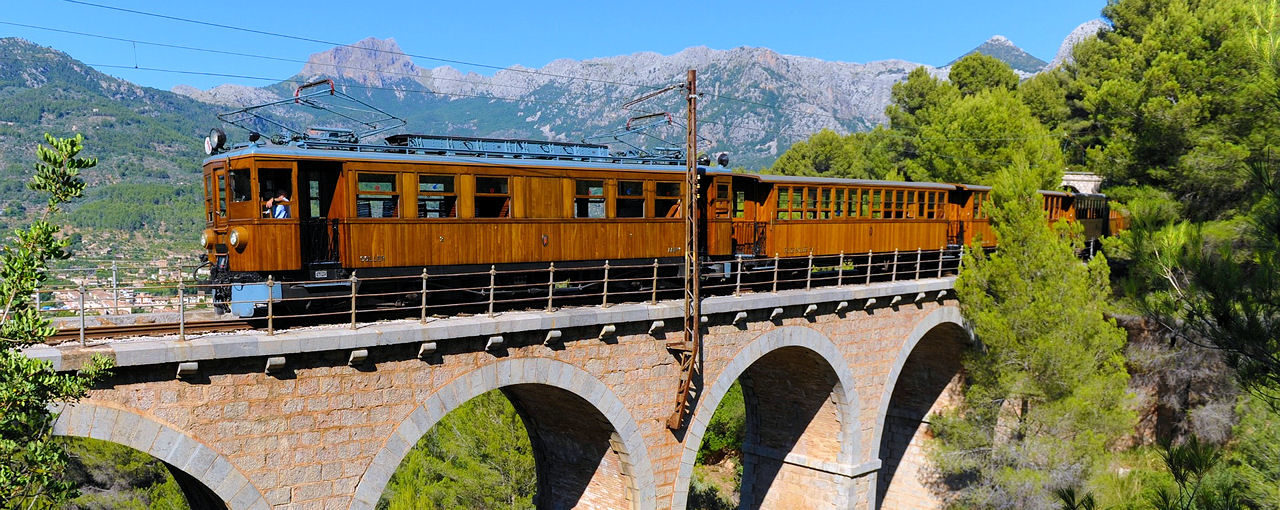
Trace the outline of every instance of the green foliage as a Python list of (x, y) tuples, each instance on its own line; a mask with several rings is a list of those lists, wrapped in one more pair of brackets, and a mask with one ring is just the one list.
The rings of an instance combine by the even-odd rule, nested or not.
[(893, 142), (888, 131), (881, 127), (869, 132), (860, 132), (842, 136), (826, 128), (805, 141), (797, 142), (781, 156), (770, 169), (771, 173), (786, 175), (838, 177), (856, 179), (883, 179), (894, 167)]
[(930, 121), (920, 126), (915, 157), (907, 160), (906, 173), (916, 180), (986, 184), (991, 184), (997, 171), (1010, 165), (1017, 159), (1028, 162), (1033, 179), (1032, 184), (1039, 189), (1054, 189), (1061, 183), (1064, 161), (1056, 138), (1031, 115), (1030, 109), (1012, 92), (1000, 87), (980, 91), (952, 102), (930, 116)]
[(1025, 508), (1051, 508), (1056, 489), (1075, 486), (1090, 476), (1109, 445), (1132, 426), (1134, 419), (1125, 390), (1128, 377), (1121, 352), (1126, 335), (1107, 318), (1108, 270), (1104, 256), (1083, 264), (1075, 256), (1080, 243), (1078, 227), (1062, 224), (1048, 229), (1036, 189), (1039, 177), (1021, 160), (1014, 165), (998, 173), (992, 195), (992, 225), (1001, 241), (998, 250), (989, 256), (976, 248), (965, 260), (955, 286), (963, 314), (969, 319), (982, 346), (968, 354), (963, 362), (969, 379), (962, 406), (931, 421), (937, 437), (931, 456), (940, 472), (957, 487), (957, 503), (963, 506)]
[(1178, 200), (1197, 205), (1187, 211), (1195, 219), (1224, 218), (1239, 210), (1249, 189), (1245, 164), (1255, 149), (1278, 136), (1274, 97), (1274, 81), (1250, 53), (1247, 0), (1189, 1), (1124, 0), (1110, 3), (1103, 9), (1114, 28), (1076, 46), (1073, 64), (1066, 66), (1068, 102), (1072, 110), (1072, 119), (1051, 128), (1066, 132), (1068, 163), (1088, 168), (1114, 184), (1147, 185), (1171, 191)]
[(202, 191), (198, 185), (185, 185), (176, 187), (164, 184), (136, 183), (120, 183), (94, 189), (89, 194), (90, 202), (71, 212), (70, 220), (73, 225), (82, 228), (101, 228), (131, 232), (143, 230), (168, 232), (182, 234), (187, 239), (192, 239), (204, 228)]
[(67, 507), (78, 509), (130, 509), (181, 510), (189, 507), (184, 495), (164, 463), (146, 454), (122, 445), (88, 438), (60, 438), (59, 442), (64, 445), (70, 456), (67, 476), (80, 487), (94, 489), (68, 502)]
[(86, 185), (80, 177), (80, 170), (95, 167), (97, 163), (97, 158), (82, 158), (76, 157), (83, 148), (83, 136), (79, 133), (73, 138), (57, 138), (45, 132), (44, 136), (50, 147), (38, 144), (37, 153), (39, 160), (35, 165), (36, 173), (28, 184), (29, 188), (35, 191), (42, 191), (49, 194), (48, 208), (56, 213), (59, 204), (68, 202), (81, 196)]
[(1013, 90), (1018, 84), (1018, 77), (1009, 66), (997, 58), (979, 53), (972, 53), (958, 60), (951, 68), (948, 79), (965, 95), (972, 95), (985, 90), (1000, 88), (1007, 90)]
[(39, 148), (40, 163), (31, 188), (49, 193), (51, 197), (44, 216), (25, 229), (16, 229), (0, 253), (0, 344), (0, 425), (0, 508), (45, 508), (55, 506), (76, 495), (75, 485), (65, 477), (67, 456), (62, 446), (52, 439), (51, 427), (58, 414), (49, 411), (50, 404), (72, 402), (84, 396), (93, 383), (111, 366), (110, 359), (96, 357), (76, 374), (58, 374), (49, 363), (28, 358), (20, 351), (24, 347), (43, 342), (53, 331), (48, 321), (35, 308), (32, 297), (45, 279), (49, 262), (67, 258), (67, 241), (56, 238), (59, 228), (46, 218), (57, 211), (59, 205), (79, 195), (85, 184), (78, 177), (78, 170), (92, 166), (94, 161), (76, 158), (82, 138), (60, 139), (46, 135), (52, 149)]
[(919, 67), (893, 87), (892, 102), (885, 110), (891, 126), (842, 137), (831, 131), (818, 132), (807, 141), (795, 144), (778, 159), (771, 171), (791, 175), (894, 179), (989, 184), (998, 169), (1010, 165), (1016, 156), (1031, 162), (1040, 188), (1051, 189), (1059, 186), (1064, 165), (1058, 135), (1050, 132), (1038, 119), (1055, 120), (1066, 117), (1065, 96), (1060, 81), (1036, 80), (1024, 94), (1012, 92), (1018, 78), (1007, 65), (991, 57), (975, 54), (962, 58), (951, 71), (952, 82), (941, 81)]
[(532, 508), (537, 484), (532, 448), (527, 431), (512, 405), (498, 389), (476, 397), (448, 414), (429, 431), (409, 453), (392, 477), (378, 504), (379, 509), (399, 510), (459, 508), (487, 509), (500, 508)]
[(1222, 456), (1221, 449), (1215, 445), (1200, 442), (1195, 436), (1190, 436), (1184, 444), (1177, 445), (1167, 442), (1162, 445), (1161, 457), (1167, 469), (1173, 478), (1176, 486), (1176, 491), (1163, 487), (1154, 492), (1151, 498), (1154, 507), (1158, 510), (1228, 509), (1239, 507), (1229, 489), (1224, 493), (1214, 491), (1204, 485), (1208, 474), (1218, 463)]
[(737, 465), (741, 466), (741, 449), (745, 436), (745, 401), (740, 383), (735, 381), (728, 390), (712, 416), (703, 437), (696, 460), (697, 464), (716, 464), (726, 458), (733, 458), (737, 460)]
[(1245, 394), (1235, 409), (1239, 420), (1233, 432), (1233, 440), (1226, 454), (1225, 465), (1230, 477), (1239, 482), (1237, 494), (1243, 503), (1253, 508), (1280, 508), (1280, 453), (1280, 421), (1275, 420), (1275, 411), (1259, 399)]

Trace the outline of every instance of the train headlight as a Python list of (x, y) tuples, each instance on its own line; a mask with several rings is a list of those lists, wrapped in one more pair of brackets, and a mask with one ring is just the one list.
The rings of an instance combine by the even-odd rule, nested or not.
[(247, 232), (243, 228), (236, 227), (231, 230), (228, 239), (229, 244), (233, 247), (240, 248), (247, 244), (248, 238)]
[(209, 232), (210, 231), (206, 230), (201, 233), (200, 240), (200, 245), (205, 248), (208, 248), (210, 245), (211, 237)]

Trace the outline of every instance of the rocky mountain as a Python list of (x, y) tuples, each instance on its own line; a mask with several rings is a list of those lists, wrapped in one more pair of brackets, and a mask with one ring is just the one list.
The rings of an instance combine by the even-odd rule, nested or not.
[(1100, 19), (1095, 19), (1084, 23), (1075, 28), (1064, 40), (1052, 61), (1046, 67), (1046, 69), (1053, 69), (1071, 61), (1071, 52), (1076, 44), (1089, 38), (1096, 37), (1099, 31), (1108, 29), (1109, 25), (1104, 21)]
[(976, 53), (994, 57), (1004, 62), (1021, 74), (1033, 74), (1045, 68), (1046, 62), (1024, 51), (1007, 38), (1000, 35), (995, 35), (974, 49), (949, 63), (948, 67), (965, 56)]
[[(699, 69), (700, 130), (707, 152), (731, 151), (735, 166), (762, 167), (792, 144), (825, 127), (843, 132), (866, 129), (885, 120), (883, 109), (888, 102), (892, 86), (921, 64), (895, 60), (856, 64), (785, 55), (763, 48), (712, 49), (695, 46), (670, 56), (649, 52), (579, 61), (562, 59), (535, 70), (519, 67), (497, 71), (491, 76), (462, 72), (452, 67), (420, 68), (391, 40), (369, 39), (313, 55), (292, 83), (258, 89), (219, 87), (205, 92), (186, 87), (174, 88), (174, 92), (226, 106), (242, 106), (246, 101), (291, 93), (296, 83), (332, 77), (347, 91), (409, 121), (408, 131), (464, 135), (614, 142), (613, 137), (591, 138), (618, 130), (634, 115), (647, 112), (673, 112), (677, 122), (651, 133), (680, 146), (682, 127), (678, 120), (683, 107), (678, 94), (669, 94), (643, 104), (634, 112), (620, 108), (624, 103), (651, 90), (683, 81), (687, 68)], [(647, 145), (662, 145), (650, 138)]]

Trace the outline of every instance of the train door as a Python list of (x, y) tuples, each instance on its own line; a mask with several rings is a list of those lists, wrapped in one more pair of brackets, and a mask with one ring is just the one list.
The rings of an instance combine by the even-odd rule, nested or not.
[(703, 224), (706, 232), (705, 254), (709, 256), (717, 256), (728, 255), (732, 253), (732, 214), (733, 207), (732, 178), (728, 176), (717, 176), (712, 178), (707, 192), (706, 205), (706, 217)]
[(211, 171), (206, 182), (208, 202), (208, 217), (215, 234), (214, 257), (211, 261), (217, 269), (225, 271), (229, 269), (229, 249), (226, 237), (228, 232), (227, 213), (227, 170), (225, 165), (217, 165)]
[(972, 218), (973, 209), (970, 203), (973, 197), (973, 193), (969, 191), (956, 189), (948, 192), (948, 201), (945, 213), (948, 221), (947, 234), (947, 245), (954, 246), (966, 244), (970, 241), (966, 237), (966, 231), (965, 226)]
[[(339, 229), (340, 215), (330, 212), (340, 209), (334, 207), (334, 199), (342, 166), (340, 162), (300, 162), (298, 166), (299, 184), (299, 195), (298, 206), (300, 222), (300, 245), (303, 264), (310, 271), (324, 271), (340, 265), (339, 238)], [(325, 278), (335, 275), (321, 274), (316, 278)]]
[(761, 221), (759, 204), (764, 199), (758, 195), (761, 187), (756, 185), (754, 180), (735, 176), (733, 180), (732, 221), (733, 253), (737, 255), (752, 256), (763, 256), (765, 236), (767, 230), (767, 222)]

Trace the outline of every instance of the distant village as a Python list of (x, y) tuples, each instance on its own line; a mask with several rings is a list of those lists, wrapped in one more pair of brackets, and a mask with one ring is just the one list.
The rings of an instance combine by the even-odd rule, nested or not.
[(179, 282), (186, 282), (187, 287), (183, 293), (186, 308), (207, 303), (206, 288), (200, 287), (191, 281), (191, 275), (195, 267), (187, 267), (165, 260), (159, 260), (147, 266), (119, 263), (89, 267), (74, 267), (51, 269), (51, 282), (40, 293), (38, 306), (40, 310), (57, 315), (73, 312), (76, 316), (83, 310), (86, 315), (120, 315), (136, 313), (178, 312), (181, 308), (178, 298)]

